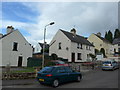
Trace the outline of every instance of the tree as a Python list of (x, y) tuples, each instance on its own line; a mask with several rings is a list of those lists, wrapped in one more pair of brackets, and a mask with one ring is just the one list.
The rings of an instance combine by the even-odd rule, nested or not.
[(107, 35), (108, 39), (107, 40), (112, 43), (113, 39), (113, 35), (111, 31), (109, 29), (108, 33), (108, 37)]
[(51, 55), (52, 59), (53, 60), (57, 60), (58, 58), (58, 56), (54, 53)]
[(104, 38), (108, 40), (108, 33), (106, 31), (105, 36)]
[(115, 29), (114, 35), (114, 39), (120, 37), (120, 30), (119, 29)]
[(105, 33), (105, 37), (103, 37), (111, 43), (112, 43), (113, 39), (113, 35), (111, 31), (109, 29), (109, 31)]
[(105, 57), (106, 57), (104, 48), (101, 48), (100, 51), (103, 55)]

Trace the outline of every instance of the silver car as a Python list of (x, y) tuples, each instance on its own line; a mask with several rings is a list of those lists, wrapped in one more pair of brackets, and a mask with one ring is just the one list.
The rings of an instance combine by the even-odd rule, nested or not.
[(117, 62), (113, 60), (107, 60), (109, 61), (104, 61), (102, 64), (102, 70), (114, 70), (119, 68), (119, 66)]

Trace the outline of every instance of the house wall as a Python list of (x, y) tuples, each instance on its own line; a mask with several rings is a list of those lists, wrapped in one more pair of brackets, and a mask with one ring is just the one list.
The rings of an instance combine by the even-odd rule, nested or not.
[[(53, 53), (57, 54), (59, 58), (60, 57), (61, 57), (65, 59), (68, 59), (68, 62), (71, 62), (71, 56), (72, 52), (75, 52), (75, 62), (82, 62), (86, 61), (87, 57), (87, 54), (92, 53), (94, 54), (94, 47), (89, 47), (92, 49), (90, 50), (86, 50), (86, 45), (83, 45), (83, 51), (82, 49), (78, 49), (77, 47), (77, 43), (71, 42), (72, 41), (68, 39), (66, 35), (64, 35), (64, 33), (59, 30), (53, 38), (51, 42), (50, 41), (49, 55), (51, 55)], [(82, 60), (77, 60), (77, 53), (82, 53)], [(61, 45), (62, 49), (61, 50), (57, 49), (59, 48), (59, 42), (61, 42)], [(68, 50), (65, 49), (68, 47)]]
[[(32, 48), (26, 40), (18, 30), (15, 31), (5, 37), (1, 39), (2, 41), (2, 47), (3, 45), (2, 50), (2, 66), (7, 66), (5, 65), (10, 64), (10, 66), (18, 66), (18, 57), (21, 56), (23, 57), (22, 66), (27, 66), (27, 59), (28, 57), (32, 57)], [(18, 51), (13, 51), (13, 42), (17, 42), (18, 44)]]
[[(97, 35), (91, 34), (88, 38), (87, 40), (92, 43), (94, 43), (92, 44), (96, 47), (95, 48), (99, 50), (104, 47), (103, 45), (103, 41), (96, 36)], [(101, 47), (101, 45), (102, 45), (102, 46)]]
[(93, 43), (93, 44), (95, 47), (96, 50), (97, 48), (100, 52), (101, 48), (104, 48), (105, 52), (106, 55), (109, 56), (113, 54), (114, 50), (114, 49), (113, 45), (108, 43), (104, 42), (95, 35), (93, 34), (91, 34), (88, 39), (89, 42)]
[[(71, 48), (70, 48), (71, 44), (70, 45), (71, 41), (63, 34), (64, 33), (59, 30), (53, 38), (49, 45), (51, 46), (49, 47), (49, 55), (53, 54), (54, 53), (58, 55), (58, 57), (62, 57), (62, 58), (70, 60), (70, 52), (72, 51), (70, 50)], [(61, 42), (61, 49), (59, 49), (59, 44)], [(68, 50), (65, 49), (68, 47)], [(54, 42), (54, 43), (53, 42)], [(52, 43), (53, 43), (53, 44)], [(52, 45), (51, 44), (52, 44)]]
[(116, 52), (120, 52), (119, 51), (120, 46), (117, 44), (115, 44), (114, 47), (115, 50), (116, 48)]
[(39, 43), (38, 43), (35, 48), (34, 53), (36, 53), (41, 52), (41, 48), (42, 49)]
[[(90, 53), (94, 54), (94, 47), (90, 46), (87, 47), (90, 47), (90, 51), (89, 48), (87, 51), (86, 46), (88, 46), (83, 44), (82, 47), (82, 49), (78, 49), (77, 47), (77, 43), (72, 42), (71, 45), (71, 52), (75, 53), (75, 62), (84, 62), (88, 60), (86, 59), (91, 59), (87, 57), (87, 54), (91, 54)], [(77, 53), (81, 53), (81, 59), (83, 60), (78, 60), (77, 58), (77, 56), (78, 58)], [(71, 59), (71, 54), (70, 57)]]

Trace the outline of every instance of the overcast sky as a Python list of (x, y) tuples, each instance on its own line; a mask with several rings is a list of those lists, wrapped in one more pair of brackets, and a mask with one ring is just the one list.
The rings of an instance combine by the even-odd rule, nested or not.
[(62, 29), (66, 31), (70, 31), (74, 26), (77, 31), (77, 34), (83, 36), (87, 37), (91, 35), (93, 33), (101, 32), (103, 36), (106, 31), (110, 30), (113, 32), (117, 27), (118, 29), (118, 3), (116, 2), (71, 2), (26, 2), (2, 2), (2, 4), (0, 4), (0, 7), (2, 7), (2, 10), (0, 10), (0, 17), (0, 21), (2, 21), (2, 26), (0, 26), (0, 33), (6, 34), (6, 28), (8, 25), (12, 25), (15, 29), (19, 29), (19, 30), (28, 41), (30, 43), (33, 45), (35, 45), (39, 42), (43, 42), (43, 33), (45, 25), (46, 25), (53, 21), (55, 22), (55, 24), (47, 27), (46, 38), (48, 44), (59, 29)]

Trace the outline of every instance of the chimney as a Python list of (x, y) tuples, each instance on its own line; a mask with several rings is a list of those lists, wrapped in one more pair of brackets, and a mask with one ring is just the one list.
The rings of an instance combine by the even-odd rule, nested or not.
[(2, 38), (3, 34), (1, 32), (0, 34), (0, 38)]
[(7, 29), (7, 34), (8, 34), (14, 31), (14, 27), (10, 26), (8, 26)]
[(76, 31), (73, 27), (73, 29), (71, 29), (71, 34), (72, 32), (75, 36), (76, 35)]
[(101, 37), (101, 33), (99, 32), (96, 34)]

